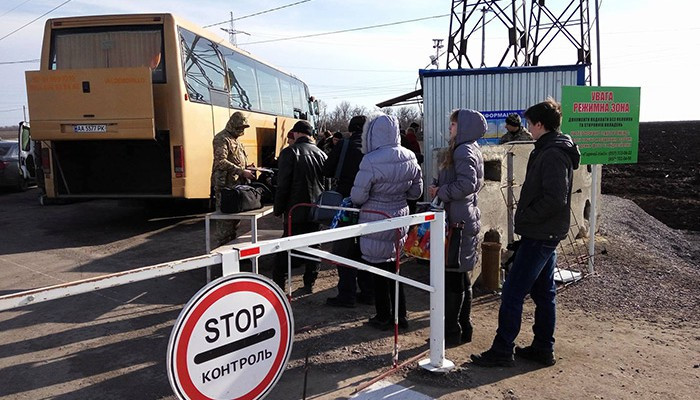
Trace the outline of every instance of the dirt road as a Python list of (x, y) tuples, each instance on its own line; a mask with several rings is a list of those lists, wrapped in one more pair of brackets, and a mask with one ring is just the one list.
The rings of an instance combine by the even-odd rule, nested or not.
[[(600, 257), (600, 274), (560, 293), (557, 335), (557, 365), (542, 369), (522, 361), (513, 369), (482, 370), (466, 363), (471, 353), (487, 349), (495, 329), (498, 299), (493, 295), (479, 297), (473, 310), (476, 328), (474, 343), (447, 351), (459, 368), (445, 376), (427, 374), (413, 364), (387, 379), (433, 397), (444, 399), (557, 399), (570, 398), (695, 399), (700, 376), (697, 267), (673, 257), (670, 277), (643, 280), (646, 274), (618, 274), (622, 266), (655, 273), (660, 259), (646, 253), (643, 244), (618, 241), (612, 228), (605, 241), (606, 255)], [(165, 368), (167, 340), (181, 307), (203, 284), (202, 272), (176, 275), (26, 307), (0, 313), (0, 399), (173, 399)], [(0, 219), (4, 231), (0, 244), (0, 293), (4, 294), (202, 254), (204, 250), (204, 225), (198, 210), (181, 206), (146, 208), (143, 204), (112, 201), (95, 201), (48, 207), (38, 206), (36, 189), (23, 193), (0, 193)], [(356, 387), (390, 367), (392, 340), (389, 333), (377, 331), (363, 324), (373, 311), (369, 305), (347, 310), (325, 307), (325, 298), (335, 295), (335, 270), (325, 267), (315, 293), (292, 302), (297, 330), (291, 362), (269, 399), (301, 399), (303, 390), (305, 355), (309, 355), (307, 398), (332, 399), (349, 397)], [(400, 337), (400, 360), (405, 360), (428, 350), (428, 295), (408, 288), (410, 329)], [(688, 309), (675, 314), (675, 303), (662, 296), (633, 312), (639, 300), (619, 291), (631, 284), (652, 296), (664, 284), (664, 291), (679, 290), (680, 303)], [(528, 304), (519, 344), (531, 339), (532, 306)], [(427, 280), (426, 265), (409, 264), (404, 267), (406, 274)], [(269, 275), (270, 259), (262, 261), (262, 272)], [(277, 228), (279, 220), (266, 218), (264, 224)], [(300, 285), (300, 271), (296, 271), (295, 284)]]

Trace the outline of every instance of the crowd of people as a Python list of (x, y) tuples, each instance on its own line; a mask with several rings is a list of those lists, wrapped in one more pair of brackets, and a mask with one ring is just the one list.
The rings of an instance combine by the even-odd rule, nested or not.
[[(472, 364), (488, 367), (514, 365), (514, 355), (546, 365), (554, 365), (555, 294), (554, 273), (557, 245), (567, 234), (573, 172), (579, 161), (578, 147), (561, 130), (561, 106), (550, 98), (527, 109), (524, 114), (530, 130), (524, 129), (519, 114), (512, 114), (506, 119), (507, 133), (500, 142), (535, 140), (527, 165), (527, 170), (515, 216), (515, 232), (522, 237), (512, 267), (503, 285), (497, 332), (490, 349), (472, 356)], [(312, 125), (305, 121), (298, 121), (287, 135), (288, 145), (278, 155), (279, 172), (274, 204), (274, 214), (283, 218), (283, 236), (319, 231), (320, 225), (311, 219), (308, 208), (292, 208), (298, 203), (313, 203), (324, 189), (324, 179), (334, 178), (334, 188), (354, 207), (361, 210), (358, 216), (341, 219), (339, 226), (407, 215), (415, 211), (415, 201), (423, 195), (422, 152), (416, 133), (421, 127), (416, 123), (402, 130), (396, 117), (383, 114), (371, 116), (356, 116), (349, 121), (348, 134), (326, 131), (314, 142)], [(478, 194), (484, 183), (484, 161), (478, 142), (487, 131), (488, 125), (483, 115), (476, 110), (460, 109), (452, 112), (449, 118), (449, 145), (439, 166), (438, 178), (427, 189), (429, 197), (442, 203), (450, 229), (459, 225), (459, 254), (445, 269), (445, 337), (447, 346), (452, 347), (471, 342), (474, 330), (471, 318), (472, 290), (472, 271), (477, 264), (481, 214), (478, 205)], [(369, 326), (384, 330), (391, 328), (396, 320), (401, 331), (409, 327), (403, 284), (399, 284), (398, 304), (394, 304), (394, 280), (339, 264), (337, 295), (327, 299), (326, 304), (333, 307), (355, 307), (357, 303), (375, 306), (375, 314), (367, 320)], [(220, 188), (252, 178), (243, 148), (237, 139), (248, 125), (242, 114), (236, 111), (225, 128), (214, 139), (213, 192), (217, 201)], [(333, 244), (332, 253), (393, 273), (399, 269), (396, 242), (402, 246), (408, 229), (404, 228), (344, 239)], [(520, 330), (523, 302), (528, 293), (535, 303), (534, 339), (528, 347), (515, 347), (515, 340)], [(305, 265), (303, 293), (311, 293), (319, 270), (319, 262), (300, 258), (292, 266)], [(276, 261), (272, 278), (284, 290), (287, 272), (287, 260), (286, 253)]]

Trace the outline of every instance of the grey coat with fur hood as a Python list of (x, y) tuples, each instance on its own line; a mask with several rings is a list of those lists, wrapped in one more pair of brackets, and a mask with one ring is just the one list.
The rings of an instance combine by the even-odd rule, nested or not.
[[(363, 210), (379, 211), (393, 217), (408, 215), (407, 199), (418, 199), (422, 192), (422, 174), (414, 153), (400, 146), (399, 124), (394, 116), (381, 115), (366, 122), (363, 131), (363, 151), (365, 155), (362, 160), (351, 191), (352, 202)], [(399, 231), (393, 230), (362, 236), (360, 242), (363, 259), (371, 263), (379, 263), (395, 260), (395, 245), (398, 237), (402, 248), (405, 241), (407, 228)], [(359, 223), (386, 219), (384, 215), (366, 212), (360, 212)]]
[(478, 111), (463, 109), (458, 111), (456, 142), (453, 154), (453, 163), (448, 167), (441, 169), (439, 173), (438, 183), (439, 189), (437, 195), (445, 205), (447, 219), (450, 224), (464, 222), (461, 240), (459, 273), (472, 270), (478, 259), (477, 250), (478, 240), (477, 236), (480, 230), (480, 211), (478, 207), (478, 192), (483, 185), (484, 177), (483, 158), (479, 145), (475, 142), (484, 135), (487, 129), (486, 119)]

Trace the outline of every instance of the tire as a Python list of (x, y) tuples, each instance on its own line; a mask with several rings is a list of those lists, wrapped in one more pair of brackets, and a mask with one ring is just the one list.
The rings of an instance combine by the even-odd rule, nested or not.
[(21, 177), (18, 183), (17, 190), (21, 192), (22, 192), (26, 191), (29, 185), (28, 184), (28, 180), (23, 177)]

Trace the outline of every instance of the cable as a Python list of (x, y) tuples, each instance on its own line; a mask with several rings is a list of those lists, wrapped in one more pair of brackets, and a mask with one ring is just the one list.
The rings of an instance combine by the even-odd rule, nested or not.
[(245, 43), (245, 45), (257, 44), (281, 41), (291, 40), (312, 37), (322, 36), (364, 30), (390, 26), (414, 22), (425, 20), (446, 17), (451, 15), (449, 14), (445, 14), (443, 15), (439, 15), (408, 20), (369, 26), (348, 29), (335, 31), (290, 37), (284, 38), (253, 42)]
[(22, 29), (36, 21), (56, 10), (66, 4), (72, 1), (73, 0), (67, 0), (45, 13), (41, 15), (33, 20), (18, 28), (2, 37), (0, 37), (0, 41), (1, 41), (6, 38)]
[(11, 12), (32, 0), (25, 0), (25, 1), (7, 11), (2, 14), (0, 14), (0, 18), (1, 17)]
[(28, 60), (10, 61), (4, 61), (0, 62), (0, 65), (19, 64), (26, 63), (35, 63), (40, 61), (40, 59), (30, 59), (32, 60)]
[(207, 28), (231, 22), (263, 14), (278, 10), (289, 7), (307, 2), (312, 0), (304, 0), (282, 6), (276, 8), (270, 9), (252, 14), (241, 17), (236, 18), (232, 20), (231, 19), (217, 23), (211, 24), (202, 27)]
[(12, 109), (0, 110), (0, 112), (12, 112), (24, 109), (22, 108), (16, 108)]

